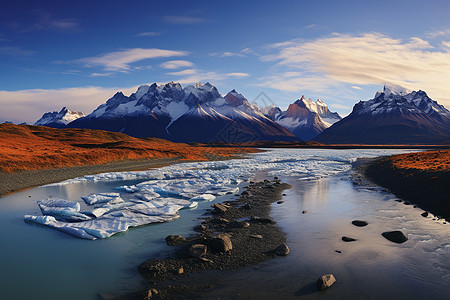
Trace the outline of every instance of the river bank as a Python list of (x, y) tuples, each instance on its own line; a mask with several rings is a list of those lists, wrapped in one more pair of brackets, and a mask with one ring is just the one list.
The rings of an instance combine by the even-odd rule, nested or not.
[(405, 201), (405, 204), (414, 204), (426, 211), (424, 216), (428, 216), (427, 211), (450, 222), (450, 150), (441, 150), (416, 153), (403, 154), (375, 159), (366, 165), (363, 169), (364, 175), (371, 181), (381, 186), (386, 188), (398, 197)]

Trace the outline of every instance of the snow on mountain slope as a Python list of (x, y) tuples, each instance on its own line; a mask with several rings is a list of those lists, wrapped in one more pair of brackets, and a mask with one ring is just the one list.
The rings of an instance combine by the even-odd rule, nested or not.
[(355, 105), (351, 114), (326, 130), (314, 140), (326, 143), (353, 143), (376, 144), (438, 144), (450, 142), (450, 111), (430, 98), (424, 91), (411, 91), (397, 86), (387, 85), (380, 91), (376, 93), (373, 99), (366, 101), (361, 101)]
[[(88, 116), (70, 123), (68, 127), (92, 128), (124, 132), (130, 135), (140, 137), (151, 136), (181, 141), (199, 142), (224, 141), (222, 131), (227, 130), (245, 133), (249, 140), (279, 140), (288, 141), (297, 139), (291, 132), (268, 118), (262, 113), (256, 105), (251, 104), (240, 94), (233, 90), (223, 98), (215, 87), (210, 83), (190, 85), (184, 88), (178, 83), (170, 82), (162, 85), (153, 84), (140, 86), (137, 91), (128, 97), (121, 92), (117, 93), (105, 103), (101, 105)], [(138, 126), (141, 121), (142, 126)]]
[(319, 99), (315, 102), (310, 99), (306, 99), (302, 94), (302, 97), (290, 105), (286, 111), (280, 111), (282, 110), (274, 105), (261, 109), (265, 114), (265, 115), (292, 132), (298, 137), (303, 140), (309, 140), (320, 134), (325, 129), (329, 127), (334, 123), (340, 120), (342, 118), (336, 113), (330, 112), (327, 105), (323, 101)]
[(58, 113), (57, 111), (45, 113), (39, 120), (34, 123), (34, 125), (45, 126), (49, 127), (62, 128), (66, 126), (69, 123), (79, 118), (86, 116), (86, 114), (82, 112), (77, 112), (68, 110), (65, 106)]

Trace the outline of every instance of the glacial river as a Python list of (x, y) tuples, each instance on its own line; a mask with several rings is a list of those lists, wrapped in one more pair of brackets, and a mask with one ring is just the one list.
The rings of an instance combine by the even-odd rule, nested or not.
[[(291, 251), (289, 255), (238, 271), (211, 274), (220, 282), (218, 287), (202, 294), (203, 299), (293, 298), (321, 298), (325, 296), (335, 299), (359, 298), (364, 299), (397, 298), (424, 299), (445, 299), (450, 289), (450, 225), (431, 217), (423, 218), (420, 209), (397, 202), (395, 196), (378, 189), (354, 185), (349, 176), (352, 162), (359, 157), (371, 157), (407, 152), (399, 150), (345, 150), (279, 149), (253, 155), (246, 159), (217, 162), (185, 163), (146, 172), (107, 174), (76, 179), (59, 184), (31, 189), (0, 198), (0, 231), (2, 238), (0, 246), (0, 299), (97, 299), (99, 293), (122, 293), (139, 289), (144, 282), (137, 271), (138, 264), (151, 257), (164, 257), (170, 250), (163, 238), (170, 234), (190, 235), (198, 220), (213, 203), (235, 198), (234, 194), (219, 196), (212, 202), (199, 201), (196, 209), (180, 209), (180, 218), (170, 222), (145, 225), (115, 234), (111, 237), (94, 240), (80, 239), (40, 224), (24, 222), (24, 215), (42, 215), (36, 201), (57, 198), (80, 202), (81, 210), (90, 209), (81, 198), (91, 194), (119, 192), (123, 199), (133, 199), (133, 194), (116, 188), (122, 186), (136, 186), (147, 181), (146, 188), (163, 186), (178, 193), (181, 181), (190, 180), (190, 196), (195, 196), (195, 186), (200, 190), (207, 183), (217, 182), (217, 188), (241, 188), (256, 176), (279, 177), (293, 186), (284, 197), (285, 203), (273, 205), (272, 216), (286, 233)], [(316, 279), (324, 273), (333, 273), (338, 282), (324, 294), (317, 293), (313, 286)], [(410, 239), (403, 244), (395, 244), (383, 239), (381, 231), (402, 230)], [(355, 219), (367, 220), (370, 225), (360, 228), (349, 223)], [(343, 235), (357, 238), (356, 242), (346, 243), (340, 240)]]

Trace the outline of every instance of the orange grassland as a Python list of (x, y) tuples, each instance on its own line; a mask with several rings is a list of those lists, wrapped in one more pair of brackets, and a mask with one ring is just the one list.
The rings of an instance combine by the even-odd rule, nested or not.
[(180, 143), (175, 143), (160, 139), (154, 138), (141, 139), (132, 137), (125, 134), (100, 130), (80, 129), (57, 129), (39, 126), (6, 124), (0, 124), (0, 171), (13, 172), (24, 170), (35, 170), (87, 165), (94, 165), (123, 160), (138, 159), (154, 159), (178, 157), (184, 160), (206, 160), (212, 156), (231, 157), (240, 153), (258, 152), (256, 149), (242, 148), (201, 147)]
[(436, 151), (428, 151), (424, 152), (414, 153), (395, 155), (389, 158), (395, 168), (400, 169), (414, 169), (424, 171), (434, 172), (445, 171), (450, 171), (450, 150), (440, 150)]

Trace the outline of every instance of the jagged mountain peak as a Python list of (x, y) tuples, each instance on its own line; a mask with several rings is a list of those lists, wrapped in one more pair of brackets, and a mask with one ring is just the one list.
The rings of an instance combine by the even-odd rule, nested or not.
[(68, 107), (63, 107), (59, 112), (55, 111), (46, 113), (37, 121), (33, 124), (35, 125), (53, 127), (60, 128), (65, 127), (69, 123), (79, 118), (86, 116), (86, 114), (82, 112), (72, 111), (66, 108)]

